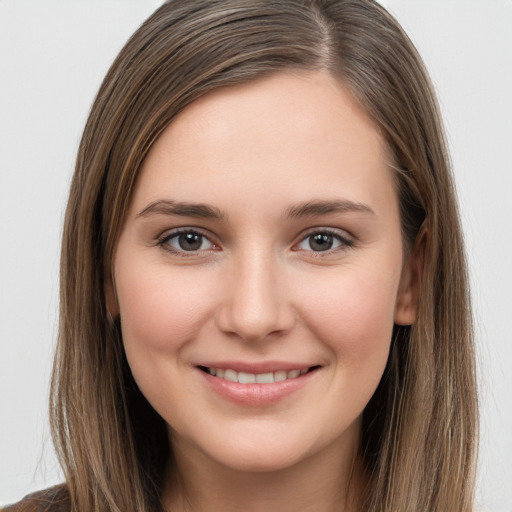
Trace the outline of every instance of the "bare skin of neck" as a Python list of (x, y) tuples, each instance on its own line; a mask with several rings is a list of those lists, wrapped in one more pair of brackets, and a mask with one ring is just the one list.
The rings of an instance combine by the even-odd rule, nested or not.
[(199, 452), (190, 457), (189, 447), (174, 444), (175, 463), (168, 470), (167, 484), (164, 489), (163, 500), (164, 510), (171, 512), (229, 512), (243, 510), (247, 512), (332, 512), (356, 512), (360, 510), (365, 478), (361, 459), (353, 448), (346, 449), (340, 459), (340, 446), (335, 447), (331, 445), (324, 450), (287, 468), (268, 472), (241, 471), (218, 464)]

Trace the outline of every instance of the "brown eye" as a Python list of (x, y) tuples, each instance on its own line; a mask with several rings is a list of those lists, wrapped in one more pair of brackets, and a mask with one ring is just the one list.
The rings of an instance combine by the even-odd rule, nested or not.
[(349, 247), (354, 245), (353, 241), (344, 237), (336, 232), (333, 232), (329, 230), (323, 230), (321, 231), (313, 232), (303, 238), (297, 247), (299, 250), (319, 253), (320, 252), (326, 252)]
[(214, 245), (207, 237), (200, 233), (195, 231), (181, 231), (172, 233), (164, 237), (159, 243), (163, 248), (176, 253), (191, 252), (204, 251), (215, 248)]
[(178, 245), (181, 250), (188, 251), (195, 251), (201, 249), (203, 241), (203, 236), (196, 233), (187, 233), (178, 235), (177, 240)]
[(328, 250), (332, 248), (334, 243), (334, 238), (331, 234), (317, 233), (319, 234), (312, 235), (307, 238), (309, 245), (310, 249), (314, 251), (324, 251)]

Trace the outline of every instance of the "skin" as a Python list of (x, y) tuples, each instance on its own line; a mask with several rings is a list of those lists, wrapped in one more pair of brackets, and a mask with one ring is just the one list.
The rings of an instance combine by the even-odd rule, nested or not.
[[(165, 490), (163, 502), (174, 510), (219, 511), (355, 510), (365, 478), (357, 455), (361, 414), (380, 381), (388, 357), (393, 323), (410, 324), (416, 319), (417, 280), (414, 261), (404, 262), (397, 196), (388, 150), (376, 126), (340, 83), (324, 72), (299, 72), (282, 74), (210, 93), (186, 108), (154, 144), (142, 168), (115, 255), (113, 282), (108, 291), (111, 313), (120, 316), (125, 349), (132, 372), (143, 394), (167, 423), (176, 464)], [(276, 361), (317, 368), (299, 389), (271, 403), (255, 404), (234, 403), (212, 390), (198, 364), (240, 360), (248, 364)], [(176, 231), (179, 227), (196, 233), (199, 250), (184, 250)], [(198, 208), (178, 211), (170, 209), (168, 201), (207, 205), (216, 217), (205, 217)], [(312, 236), (316, 234), (327, 236), (321, 251)], [(321, 202), (323, 209), (303, 207), (313, 202)]]

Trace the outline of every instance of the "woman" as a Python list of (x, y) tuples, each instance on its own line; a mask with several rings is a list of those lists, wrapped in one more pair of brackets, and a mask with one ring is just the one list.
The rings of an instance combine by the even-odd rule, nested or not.
[(70, 510), (226, 510), (243, 506), (252, 510), (471, 510), (475, 459), (476, 399), (467, 279), (459, 223), (439, 115), (429, 81), (414, 48), (395, 21), (373, 1), (182, 1), (167, 2), (133, 35), (112, 66), (95, 101), (81, 143), (66, 216), (62, 254), (60, 335), (52, 391), (54, 440), (66, 475), (66, 485), (26, 500), (17, 506)]

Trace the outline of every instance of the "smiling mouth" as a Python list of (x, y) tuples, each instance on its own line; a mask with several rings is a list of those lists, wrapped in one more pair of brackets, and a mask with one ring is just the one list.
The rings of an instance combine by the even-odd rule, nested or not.
[(258, 373), (251, 373), (229, 369), (199, 366), (200, 370), (213, 376), (230, 382), (234, 382), (242, 384), (271, 384), (299, 378), (300, 377), (315, 370), (321, 366), (315, 366), (290, 370), (289, 371), (279, 370), (274, 372)]

